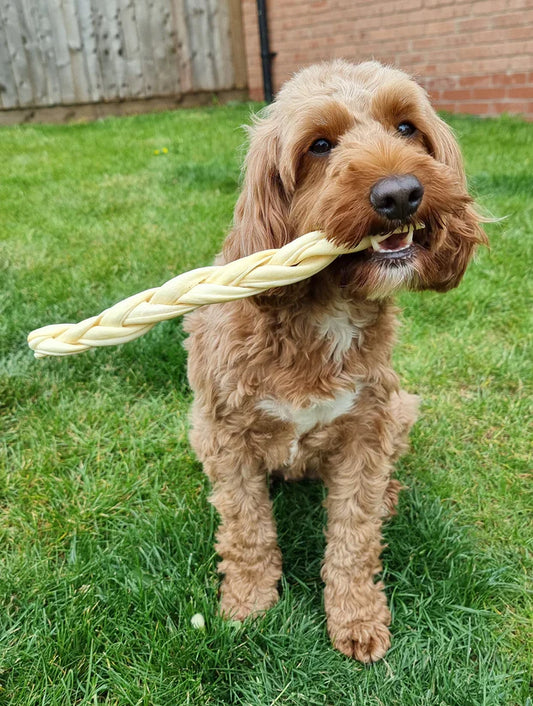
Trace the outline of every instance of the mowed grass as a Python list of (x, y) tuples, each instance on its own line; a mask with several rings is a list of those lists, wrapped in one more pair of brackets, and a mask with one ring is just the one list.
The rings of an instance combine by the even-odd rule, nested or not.
[[(34, 360), (24, 341), (28, 331), (44, 324), (85, 319), (130, 294), (160, 284), (176, 273), (210, 263), (232, 219), (244, 138), (240, 127), (254, 106), (235, 105), (65, 126), (28, 126), (1, 129), (0, 224), (1, 233), (0, 406), (1, 413), (0, 474), (0, 703), (27, 706), (31, 704), (247, 704), (451, 706), (531, 704), (532, 641), (530, 418), (531, 371), (527, 345), (530, 333), (533, 165), (533, 125), (509, 118), (488, 121), (451, 117), (464, 151), (471, 185), (485, 211), (505, 221), (487, 226), (493, 248), (480, 252), (459, 289), (447, 294), (403, 294), (403, 324), (394, 360), (407, 389), (422, 395), (422, 415), (412, 435), (412, 451), (399, 463), (398, 474), (406, 486), (398, 516), (387, 525), (384, 576), (393, 613), (393, 645), (385, 660), (366, 668), (332, 650), (326, 633), (319, 572), (324, 542), (323, 488), (316, 484), (274, 485), (273, 494), (285, 564), (281, 602), (262, 619), (240, 625), (224, 622), (216, 616), (218, 582), (213, 542), (217, 519), (207, 500), (209, 488), (187, 442), (188, 390), (180, 321), (167, 322), (134, 343), (63, 359)], [(189, 620), (198, 611), (205, 616), (206, 630), (194, 630)]]

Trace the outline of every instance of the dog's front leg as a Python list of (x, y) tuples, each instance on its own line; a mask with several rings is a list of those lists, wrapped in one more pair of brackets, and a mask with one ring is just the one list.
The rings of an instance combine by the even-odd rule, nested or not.
[(328, 489), (326, 505), (328, 513), (327, 544), (322, 574), (325, 585), (324, 599), (329, 633), (335, 647), (344, 654), (364, 662), (373, 662), (383, 657), (390, 645), (389, 623), (390, 615), (382, 583), (375, 583), (374, 577), (381, 569), (381, 520), (384, 500), (390, 476), (390, 462), (387, 456), (373, 450), (350, 446), (344, 452), (336, 454), (326, 471), (324, 479)]
[(213, 481), (213, 492), (210, 499), (220, 514), (220, 523), (218, 531), (216, 548), (222, 559), (218, 569), (224, 575), (220, 592), (220, 611), (226, 617), (241, 620), (250, 615), (256, 614), (273, 606), (279, 598), (277, 584), (281, 575), (282, 562), (265, 472), (261, 468), (250, 466), (230, 467), (229, 462), (222, 467), (219, 458), (216, 469), (205, 468)]

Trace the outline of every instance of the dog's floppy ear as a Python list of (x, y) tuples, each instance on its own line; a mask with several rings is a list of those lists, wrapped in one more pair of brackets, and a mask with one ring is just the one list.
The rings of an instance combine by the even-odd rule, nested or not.
[(291, 240), (291, 235), (288, 223), (288, 216), (290, 197), (283, 183), (279, 168), (281, 148), (277, 130), (273, 121), (267, 118), (257, 122), (250, 130), (250, 146), (244, 164), (245, 173), (242, 191), (235, 208), (234, 225), (223, 246), (223, 253), (225, 261), (232, 261), (261, 250), (279, 248)]
[(427, 288), (442, 292), (447, 291), (457, 286), (462, 279), (468, 265), (479, 245), (488, 245), (488, 239), (480, 224), (484, 219), (478, 215), (472, 204), (468, 204), (460, 218), (452, 218), (448, 226), (446, 236), (440, 248), (433, 254), (432, 263), (427, 281)]
[[(478, 245), (488, 245), (488, 239), (480, 224), (486, 220), (478, 214), (472, 202), (466, 204), (459, 218), (453, 217), (448, 225), (447, 234), (440, 247), (434, 254), (432, 272), (429, 278), (429, 288), (443, 292), (458, 286)], [(442, 119), (432, 112), (430, 120), (431, 131), (429, 137), (430, 149), (434, 158), (452, 169), (466, 193), (466, 178), (463, 160), (461, 152), (452, 130)]]

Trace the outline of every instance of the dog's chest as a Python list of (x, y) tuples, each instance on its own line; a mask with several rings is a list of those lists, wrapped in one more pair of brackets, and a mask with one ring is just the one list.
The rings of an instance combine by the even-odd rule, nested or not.
[(366, 321), (359, 321), (355, 320), (353, 314), (346, 305), (338, 304), (322, 312), (316, 323), (317, 335), (324, 340), (329, 350), (329, 354), (336, 362), (341, 360), (355, 343), (361, 342)]
[[(293, 428), (293, 438), (289, 445), (286, 465), (291, 465), (298, 454), (301, 439), (313, 429), (327, 426), (350, 411), (355, 405), (360, 388), (355, 381), (339, 389), (339, 380), (331, 379), (332, 393), (328, 395), (314, 393), (310, 388), (305, 396), (306, 390), (300, 389), (300, 400), (297, 404), (286, 399), (282, 394), (278, 397), (274, 395), (265, 397), (257, 403), (257, 408), (275, 420), (291, 424)], [(345, 308), (336, 306), (320, 313), (314, 324), (314, 335), (317, 342), (322, 341), (324, 376), (320, 376), (324, 384), (331, 373), (331, 361), (335, 362), (334, 369), (343, 367), (342, 362), (362, 335), (362, 329), (353, 320)]]
[(322, 427), (332, 423), (338, 418), (347, 413), (355, 406), (359, 391), (358, 388), (338, 391), (333, 398), (310, 398), (306, 406), (297, 406), (286, 401), (267, 398), (260, 401), (256, 407), (275, 420), (288, 423), (293, 425), (293, 437), (288, 445), (284, 465), (291, 467), (300, 453), (302, 437), (316, 428)]
[(261, 400), (258, 404), (258, 408), (276, 420), (290, 423), (294, 425), (295, 433), (298, 439), (316, 426), (321, 426), (329, 424), (352, 409), (359, 391), (355, 390), (344, 390), (337, 392), (333, 398), (329, 399), (311, 398), (306, 406), (297, 406), (286, 401), (269, 398)]
[[(351, 369), (370, 317), (364, 311), (358, 317), (348, 303), (338, 301), (308, 317), (307, 337), (297, 343), (302, 352), (301, 365), (294, 369), (293, 374), (280, 376), (279, 380), (283, 383), (268, 392), (256, 404), (256, 408), (274, 420), (292, 425), (292, 439), (287, 442), (285, 465), (291, 467), (302, 447), (303, 437), (309, 433), (331, 424), (354, 408), (363, 385)], [(276, 383), (276, 375), (270, 381)]]

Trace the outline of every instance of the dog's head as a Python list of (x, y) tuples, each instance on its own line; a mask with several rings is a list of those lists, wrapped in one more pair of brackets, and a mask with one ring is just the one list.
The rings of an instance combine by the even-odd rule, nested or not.
[(351, 247), (367, 235), (390, 234), (389, 238), (372, 240), (374, 246), (357, 254), (342, 256), (330, 267), (331, 276), (356, 295), (375, 299), (389, 296), (401, 289), (431, 289), (445, 291), (459, 284), (476, 245), (487, 241), (467, 191), (461, 155), (449, 127), (435, 114), (423, 89), (402, 72), (371, 62), (355, 65), (340, 60), (304, 69), (282, 88), (276, 100), (252, 128), (243, 189), (236, 208), (234, 228), (223, 247), (225, 260), (232, 260), (262, 249), (278, 248), (294, 238), (314, 229), (322, 229), (330, 240)]

